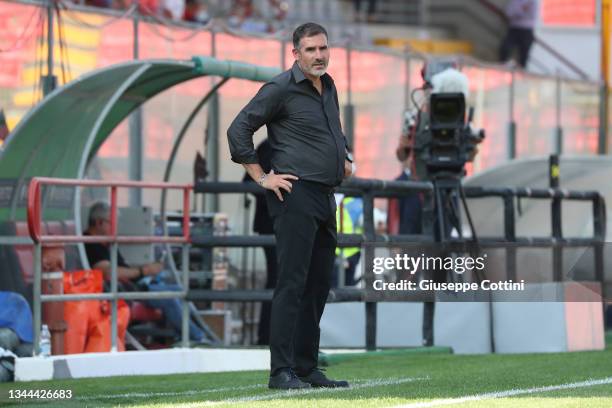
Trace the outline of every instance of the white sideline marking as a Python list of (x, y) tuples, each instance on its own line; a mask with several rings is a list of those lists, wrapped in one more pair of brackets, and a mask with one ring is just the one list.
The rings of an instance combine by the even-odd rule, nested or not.
[(412, 377), (388, 379), (374, 379), (361, 382), (353, 381), (353, 384), (348, 388), (315, 388), (303, 390), (292, 390), (270, 393), (248, 397), (231, 398), (218, 401), (206, 401), (201, 404), (189, 405), (191, 407), (198, 407), (211, 406), (231, 403), (250, 402), (274, 399), (279, 398), (311, 395), (353, 391), (353, 390), (383, 386), (396, 385), (429, 379), (429, 377), (422, 377), (418, 378)]
[(174, 392), (160, 392), (140, 393), (136, 392), (132, 393), (116, 394), (106, 394), (84, 397), (78, 397), (73, 399), (80, 400), (95, 400), (112, 399), (135, 398), (173, 397), (188, 396), (199, 395), (211, 393), (234, 391), (241, 391), (262, 388), (266, 388), (267, 384), (254, 384), (250, 385), (217, 388), (188, 391)]
[[(248, 397), (241, 397), (215, 401), (204, 401), (202, 406), (207, 406), (237, 402), (244, 402), (271, 399), (282, 397), (330, 392), (348, 391), (352, 390), (379, 386), (394, 385), (428, 379), (428, 377), (420, 378), (407, 378), (388, 379), (354, 380), (350, 388), (318, 388), (306, 390), (272, 391), (274, 392)], [(122, 394), (106, 394), (84, 397), (79, 397), (73, 399), (75, 400), (96, 400), (113, 399), (136, 398), (175, 397), (190, 396), (233, 391), (242, 391), (258, 389), (267, 389), (267, 384), (255, 384), (251, 385), (229, 387), (177, 392), (126, 393)], [(193, 402), (188, 405), (192, 406)]]
[(547, 386), (522, 389), (513, 389), (504, 391), (487, 393), (473, 395), (455, 398), (441, 399), (423, 402), (395, 406), (395, 408), (424, 408), (458, 404), (466, 402), (480, 401), (484, 400), (509, 397), (519, 395), (532, 394), (553, 391), (588, 387), (608, 384), (612, 384), (612, 377), (608, 377), (601, 379), (593, 379), (581, 382), (569, 383), (564, 384)]

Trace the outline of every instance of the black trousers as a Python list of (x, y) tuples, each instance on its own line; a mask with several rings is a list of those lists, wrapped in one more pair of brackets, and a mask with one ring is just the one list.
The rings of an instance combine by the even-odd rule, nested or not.
[(500, 58), (501, 62), (505, 62), (509, 60), (515, 48), (518, 50), (519, 65), (524, 68), (526, 67), (530, 50), (534, 40), (534, 34), (532, 29), (511, 27), (508, 31), (500, 47)]
[(273, 298), (270, 331), (271, 375), (276, 374), (281, 368), (293, 368), (297, 374), (307, 374), (313, 369), (317, 367), (320, 335), (319, 324), (330, 288), (337, 240), (335, 211), (336, 207), (332, 189), (320, 184), (300, 180), (293, 182), (292, 194), (284, 193), (284, 201), (280, 202), (271, 191), (267, 191), (267, 198), (270, 214), (274, 219), (274, 229), (277, 242), (278, 272), (278, 279)]

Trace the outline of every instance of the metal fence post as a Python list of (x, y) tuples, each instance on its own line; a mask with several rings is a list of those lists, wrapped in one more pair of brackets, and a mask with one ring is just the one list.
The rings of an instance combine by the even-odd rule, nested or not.
[(354, 107), (352, 103), (352, 79), (351, 70), (352, 72), (351, 63), (351, 44), (349, 40), (346, 48), (347, 60), (347, 103), (344, 108), (344, 132), (346, 136), (349, 146), (353, 149), (353, 154), (355, 154), (355, 138), (354, 131), (355, 127), (354, 123), (355, 119), (354, 117), (355, 113), (354, 111)]
[(609, 97), (611, 78), (610, 66), (611, 46), (611, 39), (612, 1), (608, 0), (599, 0), (601, 10), (600, 15), (600, 45), (600, 69), (601, 75), (600, 98), (599, 126), (598, 149), (598, 154), (603, 155), (608, 153), (609, 109), (610, 102)]
[(33, 355), (36, 356), (40, 354), (41, 315), (41, 291), (42, 281), (41, 283), (42, 275), (42, 245), (40, 242), (36, 242), (34, 246), (34, 271), (33, 294), (34, 297), (33, 302), (33, 320), (34, 328), (33, 351)]
[[(514, 196), (510, 193), (508, 193), (503, 196), (504, 213), (504, 228), (505, 238), (507, 242), (511, 243), (516, 241), (515, 215)], [(517, 279), (516, 269), (517, 259), (517, 251), (515, 245), (509, 244), (506, 248), (506, 277), (511, 280), (516, 281)]]
[[(363, 221), (365, 240), (367, 241), (365, 247), (365, 252), (374, 251), (374, 247), (370, 244), (375, 242), (374, 207), (374, 199), (372, 194), (367, 190), (363, 195), (363, 211), (364, 223)], [(376, 349), (377, 313), (377, 302), (366, 301), (365, 306), (365, 325), (366, 347), (367, 351), (372, 351)], [(373, 287), (374, 276), (368, 265), (364, 265), (364, 273), (366, 293)], [(372, 259), (372, 253), (366, 253), (365, 260)]]
[[(143, 140), (142, 127), (143, 125), (142, 110), (139, 106), (129, 117), (129, 148), (128, 165), (129, 179), (139, 181), (143, 179)], [(139, 60), (139, 18), (138, 6), (139, 0), (135, 1), (137, 6), (133, 19), (133, 60)], [(130, 189), (129, 194), (129, 202), (131, 206), (142, 206), (142, 191), (139, 189)]]
[[(346, 259), (344, 253), (344, 248), (340, 248), (339, 253), (336, 257), (336, 262), (338, 267), (338, 271), (337, 284), (339, 288), (345, 287), (346, 279), (346, 270), (345, 265)], [(340, 202), (337, 208), (338, 218), (338, 224), (339, 233), (342, 234), (346, 233), (344, 230), (344, 197)]]
[(554, 144), (553, 146), (555, 155), (560, 155), (563, 151), (563, 130), (561, 122), (562, 98), (562, 85), (560, 76), (558, 71), (557, 73), (556, 80), (556, 125), (554, 137)]
[(118, 245), (116, 241), (111, 244), (111, 292), (113, 296), (111, 303), (112, 306), (111, 311), (111, 352), (117, 352), (117, 306), (118, 278), (117, 269), (118, 249)]
[[(555, 282), (559, 282), (563, 281), (563, 248), (558, 241), (562, 239), (561, 202), (561, 198), (553, 197), (551, 203), (551, 235), (556, 242), (553, 245), (553, 277)], [(559, 179), (560, 167), (558, 155), (550, 155), (549, 160), (549, 187), (552, 189), (558, 189), (560, 184)]]
[[(219, 142), (220, 120), (220, 102), (218, 93), (215, 93), (210, 99), (208, 108), (207, 117), (208, 122), (206, 132), (205, 149), (204, 147), (206, 161), (209, 172), (208, 180), (219, 181)], [(217, 195), (212, 195), (208, 194), (204, 196), (204, 207), (206, 212), (214, 212), (218, 211), (219, 201)], [(217, 45), (216, 32), (213, 27), (211, 31), (211, 57), (217, 57)], [(217, 79), (211, 76), (211, 87), (217, 83)]]
[(407, 45), (404, 50), (405, 74), (404, 100), (404, 110), (407, 112), (410, 108), (412, 103), (411, 98), (411, 63), (409, 53), (409, 48)]
[(43, 90), (43, 95), (45, 96), (49, 94), (57, 88), (57, 78), (54, 74), (54, 19), (55, 5), (53, 0), (47, 0), (47, 42), (47, 75), (42, 76)]
[(189, 289), (189, 243), (182, 243), (182, 259), (181, 263), (182, 269), (182, 283), (184, 295), (181, 300), (182, 310), (182, 320), (181, 343), (183, 348), (189, 347), (189, 303), (187, 299), (187, 293)]
[(511, 81), (509, 89), (509, 111), (508, 134), (508, 140), (507, 155), (509, 160), (512, 160), (516, 158), (516, 124), (514, 114), (515, 85), (515, 72), (516, 71), (512, 70), (511, 75)]
[(595, 277), (597, 281), (601, 282), (603, 287), (605, 278), (604, 273), (604, 255), (603, 250), (606, 237), (606, 207), (604, 198), (600, 196), (593, 200), (592, 204), (593, 224), (594, 237), (599, 241), (594, 246), (595, 254)]
[(110, 232), (113, 238), (113, 242), (111, 244), (110, 260), (111, 264), (111, 291), (112, 295), (111, 306), (111, 352), (117, 352), (117, 310), (118, 298), (117, 294), (118, 290), (118, 277), (117, 264), (118, 260), (117, 225), (118, 220), (117, 207), (117, 186), (111, 186), (111, 201), (110, 216), (111, 230)]
[(608, 122), (610, 118), (609, 115), (609, 92), (608, 88), (606, 84), (602, 84), (600, 88), (600, 102), (599, 121), (598, 144), (598, 148), (597, 153), (601, 155), (607, 154), (608, 150), (608, 136), (609, 126)]

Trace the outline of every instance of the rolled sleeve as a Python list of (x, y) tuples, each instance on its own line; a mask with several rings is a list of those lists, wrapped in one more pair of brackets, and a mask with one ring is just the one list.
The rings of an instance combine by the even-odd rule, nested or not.
[(265, 84), (258, 92), (254, 98), (246, 105), (236, 117), (228, 129), (227, 134), (230, 152), (232, 161), (242, 164), (254, 164), (259, 163), (258, 157), (253, 142), (253, 134), (263, 125), (273, 120), (279, 113), (282, 107), (283, 95), (282, 88), (276, 83), (271, 82)]

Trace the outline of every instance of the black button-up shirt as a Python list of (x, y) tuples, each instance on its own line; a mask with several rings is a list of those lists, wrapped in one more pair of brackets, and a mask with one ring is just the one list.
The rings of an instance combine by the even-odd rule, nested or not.
[(337, 91), (331, 76), (325, 74), (321, 77), (323, 91), (320, 95), (311, 81), (307, 79), (295, 62), (291, 69), (282, 73), (263, 86), (252, 100), (244, 107), (231, 124), (227, 132), (232, 161), (243, 164), (260, 163), (253, 144), (253, 134), (263, 125), (267, 125), (268, 137), (272, 150), (271, 165), (276, 174), (292, 174), (303, 180), (318, 182), (330, 186), (335, 186), (341, 183), (344, 175), (344, 165), (347, 148), (346, 139), (341, 129)]

